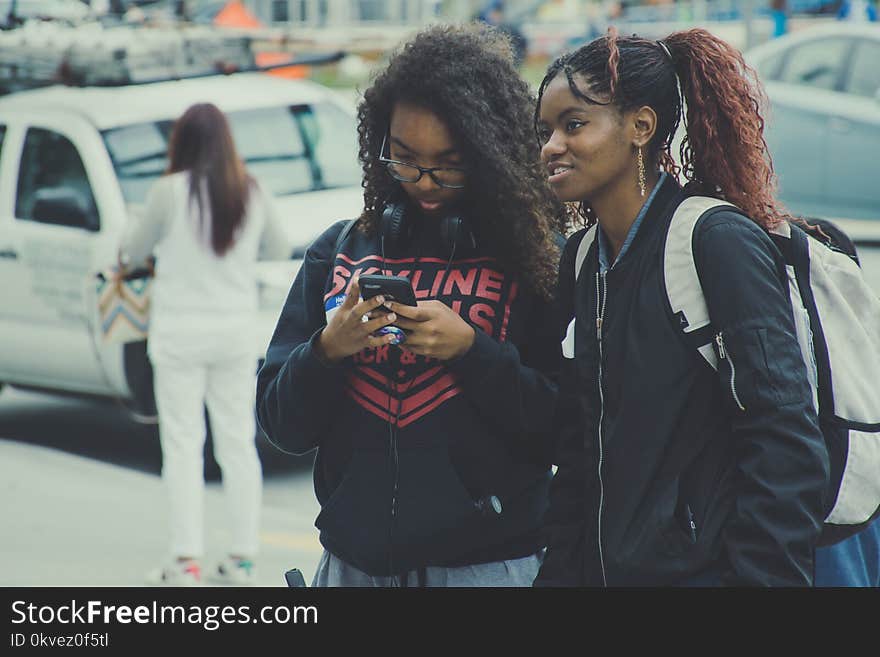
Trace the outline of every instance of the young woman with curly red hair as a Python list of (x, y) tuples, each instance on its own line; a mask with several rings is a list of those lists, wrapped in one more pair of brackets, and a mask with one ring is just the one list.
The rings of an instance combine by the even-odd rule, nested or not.
[[(588, 226), (599, 222), (576, 280), (574, 260), (586, 228), (571, 237), (560, 261), (560, 297), (570, 321), (563, 348), (566, 356), (556, 419), (560, 448), (547, 519), (548, 551), (536, 585), (811, 585), (814, 575), (814, 547), (822, 526), (829, 465), (796, 335), (783, 258), (765, 231), (788, 218), (773, 198), (774, 176), (763, 135), (762, 93), (738, 51), (704, 30), (692, 29), (657, 41), (609, 34), (554, 62), (541, 85), (535, 121), (551, 186), (562, 201), (578, 202)], [(696, 225), (692, 247), (719, 352), (719, 371), (713, 371), (683, 338), (666, 295), (662, 255), (673, 211), (690, 195), (712, 196), (739, 208), (710, 213)], [(687, 128), (680, 152), (686, 187), (677, 184), (680, 171), (669, 151), (685, 103)]]

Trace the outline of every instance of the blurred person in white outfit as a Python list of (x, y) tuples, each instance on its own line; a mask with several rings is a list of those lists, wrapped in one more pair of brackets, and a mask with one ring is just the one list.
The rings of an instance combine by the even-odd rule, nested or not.
[(258, 355), (250, 338), (258, 310), (257, 259), (285, 259), (291, 254), (268, 197), (248, 174), (238, 156), (225, 115), (212, 104), (197, 104), (188, 109), (175, 124), (169, 143), (169, 168), (148, 193), (144, 217), (133, 223), (123, 243), (121, 259), (133, 267), (152, 255), (156, 258), (148, 349), (153, 368), (163, 462), (162, 473), (170, 510), (170, 558), (167, 564), (147, 574), (149, 584), (194, 585), (201, 582), (200, 560), (204, 555), (203, 500), (203, 450), (206, 437), (205, 404), (210, 418), (215, 454), (221, 469), (231, 533), (228, 557), (209, 571), (208, 578), (231, 585), (253, 582), (253, 565), (257, 550), (263, 474), (255, 445), (254, 390)]

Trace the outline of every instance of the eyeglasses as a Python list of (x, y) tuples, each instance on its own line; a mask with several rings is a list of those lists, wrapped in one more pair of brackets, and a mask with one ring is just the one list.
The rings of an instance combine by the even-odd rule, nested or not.
[(454, 189), (461, 189), (465, 187), (467, 173), (465, 169), (453, 167), (432, 167), (428, 168), (409, 163), (401, 162), (384, 157), (387, 138), (387, 134), (383, 140), (378, 160), (385, 165), (390, 175), (398, 181), (410, 183), (415, 183), (419, 181), (423, 174), (428, 174), (437, 185), (443, 188)]

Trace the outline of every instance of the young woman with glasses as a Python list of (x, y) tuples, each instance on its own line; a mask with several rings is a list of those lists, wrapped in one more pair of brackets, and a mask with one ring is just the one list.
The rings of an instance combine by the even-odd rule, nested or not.
[[(533, 104), (527, 85), (517, 76), (506, 39), (487, 27), (431, 27), (399, 50), (365, 93), (359, 108), (359, 156), (364, 171), (364, 211), (348, 234), (346, 221), (332, 226), (311, 246), (283, 310), (258, 380), (258, 418), (269, 439), (282, 449), (301, 454), (318, 447), (313, 479), (321, 510), (316, 522), (325, 549), (313, 581), (317, 586), (529, 586), (537, 573), (542, 553), (540, 532), (550, 477), (548, 428), (556, 398), (555, 375), (561, 356), (553, 298), (563, 216), (547, 186), (529, 125)], [(380, 296), (361, 301), (358, 277), (371, 273), (408, 278), (418, 303), (413, 308)]]

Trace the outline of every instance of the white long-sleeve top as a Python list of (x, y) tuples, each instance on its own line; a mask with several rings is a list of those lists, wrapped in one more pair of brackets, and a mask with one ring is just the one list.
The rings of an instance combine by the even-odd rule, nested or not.
[(261, 259), (287, 259), (291, 251), (270, 199), (254, 182), (250, 192), (244, 221), (237, 233), (232, 247), (221, 257), (213, 251), (210, 238), (210, 204), (205, 190), (203, 197), (204, 221), (199, 221), (198, 205), (190, 196), (190, 172), (180, 172), (160, 178), (148, 193), (144, 215), (132, 221), (123, 241), (122, 250), (132, 264), (144, 262), (152, 253), (156, 258), (155, 277), (151, 301), (151, 337), (172, 334), (188, 334), (247, 326), (253, 320), (258, 309), (256, 262)]

